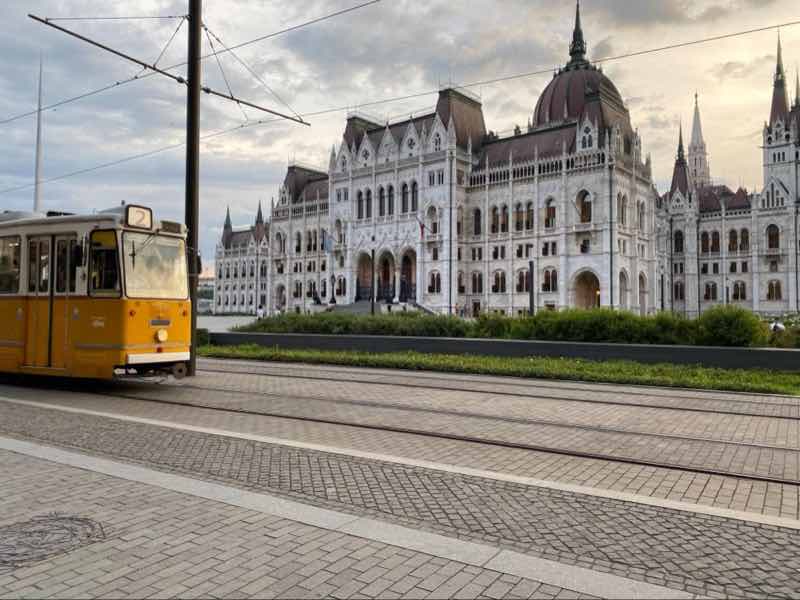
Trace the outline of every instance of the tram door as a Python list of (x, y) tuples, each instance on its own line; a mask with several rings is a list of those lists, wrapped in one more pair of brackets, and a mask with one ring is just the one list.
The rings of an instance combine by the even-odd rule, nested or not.
[(51, 236), (45, 237), (33, 237), (28, 239), (28, 301), (26, 341), (26, 365), (33, 367), (50, 367), (49, 353), (51, 326), (51, 308), (50, 285), (52, 272), (51, 265)]
[(75, 236), (49, 236), (30, 238), (28, 242), (29, 256), (28, 313), (26, 353), (26, 364), (33, 367), (54, 368), (64, 368), (67, 362), (70, 316), (72, 308), (71, 296), (75, 294), (75, 265), (71, 265), (77, 240)]

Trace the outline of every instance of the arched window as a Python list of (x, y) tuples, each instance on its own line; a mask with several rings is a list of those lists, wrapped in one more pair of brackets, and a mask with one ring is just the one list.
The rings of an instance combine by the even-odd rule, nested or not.
[(491, 228), (490, 233), (495, 234), (499, 232), (500, 222), (500, 215), (499, 210), (496, 206), (491, 208)]
[(362, 191), (358, 191), (357, 196), (357, 217), (359, 220), (364, 218), (364, 199)]
[(546, 229), (553, 229), (556, 225), (556, 209), (555, 202), (552, 198), (545, 201), (545, 216), (544, 225)]
[(782, 290), (781, 281), (775, 280), (769, 282), (768, 286), (767, 301), (782, 301)]
[(253, 261), (251, 261), (250, 267), (250, 271), (249, 275), (252, 279), (253, 278), (255, 277), (255, 262)]
[(370, 219), (372, 218), (372, 192), (369, 188), (366, 193), (365, 208), (365, 218)]
[(404, 183), (401, 189), (401, 213), (405, 214), (409, 212), (409, 191), (408, 184)]
[(519, 232), (523, 231), (524, 223), (524, 216), (522, 204), (518, 203), (515, 207), (514, 213), (515, 231)]
[(433, 294), (437, 294), (441, 293), (441, 275), (437, 272), (431, 272), (428, 292)]
[(554, 292), (558, 291), (558, 284), (557, 271), (554, 269), (545, 269), (542, 284), (542, 292)]
[(709, 252), (710, 244), (710, 238), (708, 232), (703, 232), (701, 235), (701, 253), (707, 254)]
[(441, 151), (442, 147), (442, 141), (441, 137), (439, 133), (436, 133), (434, 137), (433, 144), (433, 148), (434, 152), (438, 152)]
[(743, 282), (735, 282), (733, 286), (733, 301), (743, 301), (747, 300), (746, 289), (746, 284)]
[(623, 227), (627, 225), (627, 196), (618, 195), (618, 220), (619, 224)]
[(379, 195), (378, 206), (378, 214), (381, 218), (386, 215), (386, 196), (384, 188), (380, 186), (378, 194)]
[(483, 294), (483, 274), (480, 272), (474, 272), (472, 275), (472, 294)]
[(482, 231), (482, 214), (480, 209), (475, 209), (473, 212), (473, 232), (475, 236), (481, 235)]
[(506, 293), (506, 277), (505, 272), (499, 271), (494, 274), (494, 284), (492, 288), (492, 293)]
[(711, 238), (711, 253), (720, 253), (720, 233), (717, 231), (713, 231)]
[(684, 253), (684, 236), (682, 231), (677, 231), (674, 233), (673, 248), (673, 253)]
[(592, 222), (592, 204), (590, 196), (588, 192), (584, 190), (578, 194), (577, 205), (580, 217), (580, 222), (585, 224)]
[(528, 270), (521, 270), (518, 274), (517, 280), (516, 291), (520, 293), (526, 292), (530, 292), (530, 279)]
[(680, 281), (675, 283), (674, 288), (674, 300), (681, 301), (685, 300), (685, 290), (683, 282)]
[(238, 263), (236, 264), (234, 264), (233, 274), (233, 278), (236, 279), (238, 278)]
[(230, 265), (226, 265), (225, 273), (225, 277), (226, 279), (230, 279), (231, 274)]
[(749, 233), (748, 229), (742, 229), (740, 233), (740, 251), (744, 252), (749, 251)]
[(716, 301), (718, 298), (718, 289), (717, 284), (712, 282), (713, 283), (706, 283), (705, 288), (704, 301)]
[(771, 224), (766, 228), (767, 243), (768, 249), (780, 249), (780, 231), (777, 225)]
[(501, 214), (500, 229), (501, 233), (507, 233), (509, 229), (509, 211), (508, 206), (504, 205), (503, 204)]
[(533, 202), (529, 202), (526, 204), (525, 225), (525, 229), (530, 231), (533, 227), (534, 219), (534, 207)]
[(637, 225), (641, 231), (647, 230), (646, 225), (646, 207), (644, 202), (640, 202), (638, 210), (638, 221)]
[(416, 181), (413, 181), (411, 187), (411, 212), (417, 213), (418, 209), (418, 185)]
[(730, 230), (729, 235), (729, 244), (728, 252), (737, 252), (739, 248), (738, 232), (734, 229), (735, 230)]
[(388, 195), (387, 214), (391, 216), (394, 214), (394, 188), (390, 185), (388, 188)]

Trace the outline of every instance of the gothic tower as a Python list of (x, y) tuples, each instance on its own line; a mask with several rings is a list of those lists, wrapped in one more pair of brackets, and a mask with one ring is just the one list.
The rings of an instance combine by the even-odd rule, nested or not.
[(695, 93), (695, 102), (692, 133), (688, 151), (688, 163), (692, 186), (696, 188), (707, 186), (711, 184), (711, 178), (706, 145), (703, 136), (699, 107), (698, 97)]

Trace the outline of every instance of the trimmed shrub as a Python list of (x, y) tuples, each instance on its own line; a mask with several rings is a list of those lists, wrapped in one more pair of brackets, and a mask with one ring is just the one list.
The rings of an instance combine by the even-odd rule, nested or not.
[(210, 335), (208, 329), (197, 329), (196, 337), (198, 346), (204, 346), (210, 344)]
[(697, 345), (744, 347), (764, 346), (770, 337), (767, 325), (762, 322), (760, 318), (751, 312), (739, 307), (731, 306), (716, 306), (703, 313), (697, 320), (698, 330), (698, 336), (696, 341)]

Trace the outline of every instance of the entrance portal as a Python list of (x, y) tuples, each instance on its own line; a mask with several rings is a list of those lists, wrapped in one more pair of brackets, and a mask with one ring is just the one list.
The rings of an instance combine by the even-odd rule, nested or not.
[(575, 281), (575, 303), (578, 308), (587, 309), (600, 308), (600, 285), (597, 276), (593, 272), (585, 271), (578, 276)]
[(400, 303), (412, 302), (416, 302), (416, 252), (409, 250), (403, 256), (401, 262), (400, 292), (399, 297)]

